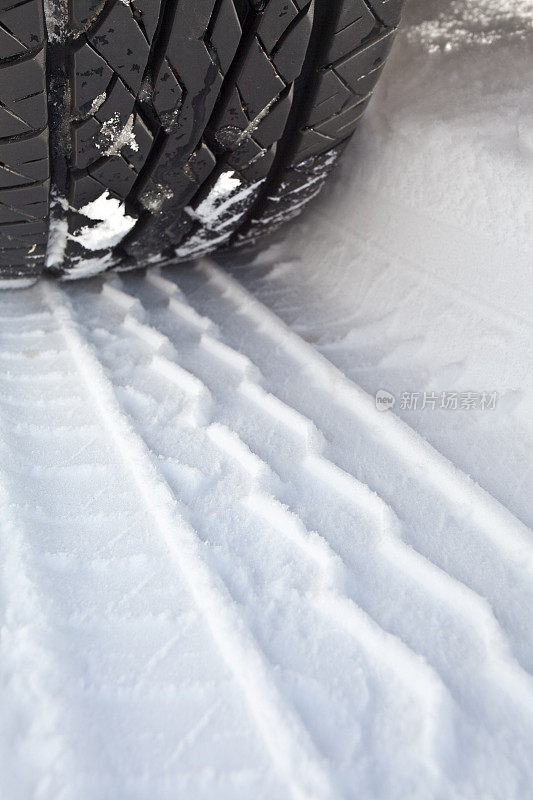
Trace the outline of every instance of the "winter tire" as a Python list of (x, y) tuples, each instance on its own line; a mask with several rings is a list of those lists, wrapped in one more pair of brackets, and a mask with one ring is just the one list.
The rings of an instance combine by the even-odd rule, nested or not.
[(402, 0), (47, 0), (0, 0), (0, 274), (2, 286), (24, 286), (44, 272), (64, 278), (83, 277), (112, 268), (125, 269), (157, 263), (182, 262), (216, 250), (252, 242), (295, 215), (317, 194), (364, 111), (387, 56), (399, 18)]

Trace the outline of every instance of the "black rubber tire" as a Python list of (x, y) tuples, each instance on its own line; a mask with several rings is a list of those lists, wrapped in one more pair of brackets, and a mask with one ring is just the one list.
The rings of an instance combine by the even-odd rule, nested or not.
[(111, 268), (128, 269), (155, 263), (179, 263), (216, 250), (253, 241), (296, 214), (318, 191), (364, 111), (387, 56), (399, 18), (403, 0), (67, 0), (47, 0), (45, 16), (42, 0), (0, 0), (0, 275), (5, 285), (26, 285), (44, 272), (62, 277), (81, 277)]

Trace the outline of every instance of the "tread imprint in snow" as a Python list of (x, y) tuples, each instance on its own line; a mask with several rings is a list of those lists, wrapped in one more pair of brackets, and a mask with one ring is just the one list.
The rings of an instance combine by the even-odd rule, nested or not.
[[(419, 797), (458, 796), (488, 797), (503, 773), (502, 798), (524, 798), (530, 779), (532, 629), (523, 610), (531, 608), (533, 548), (527, 528), (393, 415), (380, 414), (372, 400), (226, 274), (205, 261), (194, 270), (90, 282), (64, 289), (45, 281), (26, 294), (6, 298), (0, 328), (5, 344), (0, 360), (0, 406), (5, 421), (0, 463), (4, 523), (2, 588), (9, 611), (2, 640), (9, 716), (19, 735), (7, 739), (4, 754), (30, 789), (47, 784), (55, 797), (77, 776), (90, 775), (86, 796), (104, 795), (112, 777), (118, 797), (141, 785), (143, 797), (166, 796), (179, 784), (183, 797), (234, 796), (237, 779), (241, 797), (317, 797), (353, 797), (354, 789), (382, 800), (412, 796), (414, 774)], [(30, 745), (42, 758), (24, 759)], [(115, 764), (126, 764), (117, 779)]]
[[(193, 674), (198, 686), (201, 661), (213, 669), (221, 656), (232, 675), (213, 687), (226, 708), (239, 689), (252, 719), (245, 740), (253, 734), (254, 720), (272, 765), (261, 763), (260, 780), (275, 772), (282, 781), (313, 797), (351, 796), (365, 770), (400, 776), (397, 797), (410, 793), (412, 773), (429, 797), (435, 784), (453, 794), (482, 753), (496, 753), (498, 770), (510, 775), (528, 763), (524, 748), (514, 745), (528, 730), (533, 697), (527, 658), (514, 658), (530, 634), (517, 610), (531, 606), (529, 570), (533, 553), (525, 528), (392, 416), (380, 415), (372, 401), (219, 269), (206, 262), (173, 280), (156, 273), (70, 287), (67, 292), (43, 282), (32, 296), (38, 300), (43, 292), (55, 322), (37, 360), (2, 378), (2, 402), (13, 392), (15, 424), (7, 432), (15, 463), (38, 496), (41, 520), (24, 504), (11, 504), (16, 532), (49, 555), (35, 560), (41, 575), (49, 573), (59, 612), (46, 621), (62, 667), (55, 629), (83, 602), (84, 623), (106, 625), (101, 650), (89, 653), (93, 681), (75, 697), (118, 678), (123, 692), (107, 691), (95, 713), (100, 724), (148, 679), (154, 697), (172, 682), (173, 694), (165, 694), (162, 747), (176, 736), (177, 705), (188, 690), (192, 666), (179, 660), (188, 644), (173, 613), (166, 620), (145, 611), (161, 603), (142, 577), (154, 575), (166, 597), (188, 602), (182, 579), (193, 589), (194, 626), (204, 618), (213, 634), (210, 650), (194, 648)], [(19, 392), (29, 384), (42, 405), (31, 421), (45, 422), (50, 402), (74, 395), (86, 427), (78, 438), (91, 437), (91, 454), (82, 447), (79, 464), (64, 463), (65, 433), (38, 448)], [(133, 724), (108, 742), (112, 753), (128, 752), (140, 740), (140, 758), (132, 763), (134, 781), (145, 765), (146, 730)], [(386, 730), (387, 736), (370, 737), (363, 750), (345, 750), (346, 737), (360, 724)], [(68, 474), (78, 490), (65, 499), (61, 481), (50, 480), (50, 462), (57, 474)], [(50, 378), (47, 363), (59, 354), (70, 368)], [(479, 772), (473, 795), (482, 796), (493, 778)], [(18, 349), (26, 317), (8, 323)], [(468, 730), (468, 747), (441, 747), (447, 732), (459, 743)], [(191, 706), (190, 725), (204, 718), (205, 702)], [(236, 740), (235, 755), (257, 774), (257, 761), (250, 762)], [(121, 615), (101, 616), (100, 607), (111, 608), (117, 594)], [(203, 738), (191, 738), (196, 753), (211, 753)], [(70, 635), (82, 643), (86, 625), (70, 626)], [(406, 477), (416, 489), (418, 502), (401, 490)], [(207, 736), (219, 737), (218, 723), (208, 716)], [(189, 762), (189, 752), (181, 750), (169, 768)], [(122, 659), (118, 659), (108, 624), (118, 633)], [(153, 562), (153, 542), (170, 546)], [(39, 712), (48, 711), (47, 679)], [(375, 796), (391, 798), (389, 780)], [(122, 527), (128, 509), (126, 536), (117, 536), (117, 521)], [(501, 748), (502, 730), (511, 735), (510, 747)], [(69, 682), (80, 681), (77, 661)], [(152, 558), (137, 558), (148, 544)], [(88, 568), (87, 555), (96, 558), (97, 568)], [(43, 318), (43, 304), (35, 301), (34, 310)], [(82, 730), (88, 744), (94, 727)], [(523, 785), (510, 794), (523, 797)], [(80, 513), (80, 496), (89, 501)], [(428, 518), (435, 536), (427, 537)]]
[(1, 0), (0, 5), (0, 162), (0, 276), (10, 281), (37, 277), (43, 268), (47, 238), (49, 177), (44, 20), (41, 0), (35, 0), (16, 3), (11, 0)]

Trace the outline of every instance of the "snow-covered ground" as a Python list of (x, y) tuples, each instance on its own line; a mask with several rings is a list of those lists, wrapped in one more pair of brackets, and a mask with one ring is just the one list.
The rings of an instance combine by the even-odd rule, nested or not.
[[(532, 432), (531, 339), (533, 228), (533, 74), (530, 0), (458, 2), (411, 1), (398, 47), (365, 122), (323, 198), (255, 260), (243, 254), (221, 267), (205, 260), (192, 269), (130, 274), (63, 285), (48, 282), (0, 296), (1, 734), (0, 797), (4, 800), (285, 800), (291, 798), (526, 800), (533, 796), (533, 538), (525, 523), (531, 523)], [(374, 396), (380, 388), (396, 396), (393, 410), (378, 410)]]
[[(403, 30), (367, 115), (332, 181), (304, 217), (281, 234), (276, 245), (256, 259), (226, 266), (259, 298), (367, 391), (390, 390), (396, 397), (395, 412), (530, 526), (533, 522), (533, 276), (533, 3), (529, 0), (482, 0), (448, 3), (414, 0), (407, 5)], [(499, 393), (496, 410), (483, 411), (473, 408), (452, 410), (439, 408), (443, 393)], [(436, 408), (423, 404), (424, 392), (437, 395)], [(407, 407), (417, 399), (417, 410)]]

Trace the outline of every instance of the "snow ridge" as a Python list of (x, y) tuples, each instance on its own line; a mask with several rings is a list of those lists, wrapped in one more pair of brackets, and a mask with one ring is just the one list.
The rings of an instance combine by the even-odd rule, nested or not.
[[(502, 652), (496, 656), (494, 665), (498, 675), (496, 681), (505, 685), (517, 701), (533, 707), (532, 682), (508, 658), (507, 644), (490, 607), (485, 600), (460, 581), (450, 579), (449, 575), (403, 543), (398, 536), (400, 525), (390, 506), (364, 484), (321, 455), (324, 437), (310, 420), (275, 396), (265, 391), (260, 384), (264, 380), (256, 365), (240, 353), (234, 352), (233, 359), (227, 356), (228, 347), (219, 342), (226, 361), (234, 368), (236, 362), (240, 370), (236, 389), (267, 412), (275, 421), (288, 427), (305, 441), (306, 453), (301, 463), (314, 476), (314, 480), (325, 481), (333, 492), (340, 492), (366, 510), (375, 518), (382, 537), (381, 549), (389, 550), (389, 560), (433, 593), (438, 594), (444, 603), (451, 603), (457, 615), (471, 614), (474, 627), (483, 634), (489, 652), (493, 651), (497, 642)], [(213, 270), (227, 291), (232, 280), (210, 265), (201, 265), (212, 276)], [(240, 297), (239, 310), (250, 314), (250, 304), (254, 303), (256, 312), (259, 305), (246, 296), (245, 301)], [(145, 325), (137, 331), (146, 341), (150, 341), (152, 329)], [(369, 401), (368, 405), (380, 422), (382, 418)], [(212, 338), (203, 333), (200, 340), (200, 346)], [(247, 378), (252, 373), (261, 382), (252, 382)], [(294, 336), (296, 348), (300, 351), (300, 340)], [(172, 344), (168, 341), (160, 340), (160, 344)], [(267, 327), (263, 318), (262, 330)], [(391, 417), (395, 425), (397, 419)], [(307, 366), (310, 359), (307, 353)], [(262, 318), (264, 310), (260, 308)]]
[(203, 614), (218, 648), (239, 682), (274, 762), (287, 784), (291, 794), (294, 798), (331, 797), (333, 793), (329, 778), (323, 770), (312, 745), (297, 719), (286, 706), (269, 672), (268, 666), (235, 611), (233, 602), (222, 582), (209, 566), (202, 552), (202, 541), (179, 513), (175, 497), (153, 467), (150, 451), (123, 414), (98, 360), (92, 353), (85, 338), (78, 330), (68, 302), (62, 299), (61, 290), (48, 282), (43, 289), (47, 301), (58, 323), (93, 401), (100, 412), (107, 430), (132, 473), (139, 492), (190, 589), (196, 603)]
[[(373, 401), (217, 267), (204, 261), (193, 270), (105, 278), (77, 285), (44, 283), (6, 301), (0, 327), (2, 341), (0, 475), (16, 474), (25, 494), (15, 498), (5, 478), (1, 501), (14, 520), (3, 543), (5, 571), (2, 584), (17, 645), (12, 659), (1, 658), (7, 676), (4, 692), (17, 719), (26, 719), (35, 697), (23, 687), (43, 686), (37, 696), (38, 720), (52, 708), (49, 759), (23, 760), (29, 746), (39, 755), (47, 731), (38, 727), (34, 737), (20, 724), (26, 748), (2, 744), (2, 755), (25, 774), (29, 796), (79, 798), (105, 796), (224, 798), (355, 798), (524, 797), (533, 775), (526, 754), (533, 739), (533, 640), (526, 621), (533, 602), (530, 582), (533, 545), (524, 526), (394, 417), (377, 413)], [(24, 655), (40, 650), (39, 661)]]

